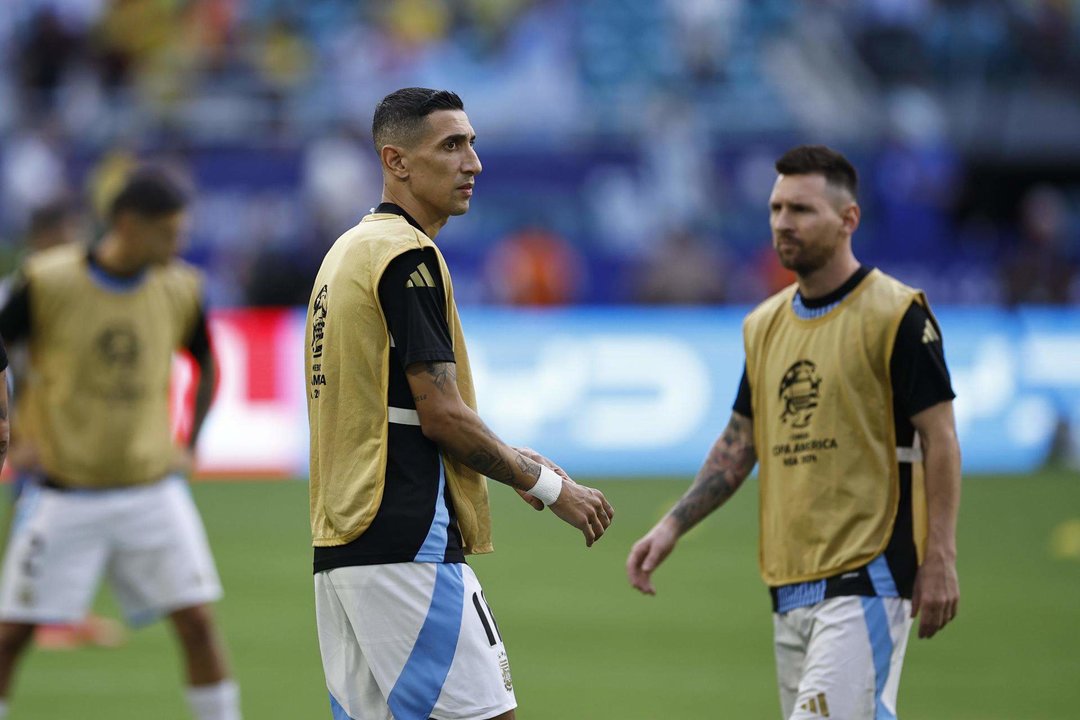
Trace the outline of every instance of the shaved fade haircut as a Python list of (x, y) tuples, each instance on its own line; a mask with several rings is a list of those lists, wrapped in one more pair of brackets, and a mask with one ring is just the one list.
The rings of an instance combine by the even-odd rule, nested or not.
[(823, 145), (802, 145), (788, 151), (775, 162), (776, 171), (783, 175), (805, 175), (816, 174), (824, 176), (828, 185), (845, 190), (856, 200), (858, 196), (858, 179), (856, 169), (841, 153)]
[(410, 147), (417, 141), (422, 131), (425, 119), (431, 113), (442, 110), (464, 110), (463, 102), (455, 92), (415, 87), (398, 90), (388, 95), (376, 106), (372, 126), (372, 136), (377, 154), (386, 145)]

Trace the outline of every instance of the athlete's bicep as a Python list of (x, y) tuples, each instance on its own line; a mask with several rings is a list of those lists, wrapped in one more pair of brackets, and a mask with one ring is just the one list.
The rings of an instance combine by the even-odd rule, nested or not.
[(414, 396), (414, 401), (418, 404), (423, 401), (434, 400), (439, 397), (460, 397), (457, 385), (456, 363), (452, 362), (425, 361), (409, 364), (406, 369), (407, 379)]
[(955, 442), (955, 417), (952, 400), (940, 402), (922, 410), (911, 417), (912, 424), (919, 434), (924, 446), (930, 445), (943, 440), (950, 442)]
[(427, 437), (438, 441), (456, 432), (471, 413), (461, 396), (457, 385), (456, 364), (452, 362), (420, 362), (408, 365), (406, 369), (406, 377), (422, 430)]

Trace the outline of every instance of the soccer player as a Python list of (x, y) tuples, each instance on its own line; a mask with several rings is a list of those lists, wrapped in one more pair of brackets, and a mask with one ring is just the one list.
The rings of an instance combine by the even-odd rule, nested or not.
[(951, 385), (938, 326), (923, 295), (878, 270), (862, 266), (852, 253), (851, 240), (860, 220), (856, 171), (841, 154), (821, 146), (801, 146), (788, 151), (775, 164), (779, 174), (770, 197), (770, 222), (774, 247), (783, 266), (795, 272), (798, 282), (765, 301), (747, 316), (744, 325), (746, 365), (730, 422), (713, 447), (687, 493), (630, 551), (626, 566), (630, 583), (644, 594), (655, 594), (651, 576), (686, 532), (732, 496), (758, 462), (760, 486), (760, 570), (771, 592), (774, 615), (775, 651), (783, 717), (790, 720), (894, 718), (899, 677), (912, 618), (920, 616), (919, 637), (930, 638), (955, 617), (959, 598), (955, 533), (960, 491), (960, 453), (955, 433)]
[(492, 610), (464, 555), (492, 551), (486, 476), (510, 486), (539, 511), (545, 506), (581, 532), (589, 546), (608, 528), (614, 511), (600, 492), (577, 484), (549, 461), (530, 451), (511, 448), (497, 438), (477, 414), (469, 362), (448, 268), (433, 240), (451, 216), (467, 213), (481, 163), (474, 149), (475, 133), (456, 93), (409, 87), (387, 95), (375, 109), (372, 132), (383, 175), (382, 203), (336, 241), (325, 257), (313, 287), (306, 328), (306, 354), (310, 432), (310, 514), (313, 535), (317, 626), (333, 718), (414, 720), (514, 718), (515, 698), (507, 655)]
[[(80, 623), (69, 625), (40, 624), (35, 631), (35, 646), (41, 649), (67, 650), (86, 645), (105, 647), (117, 647), (126, 643), (126, 633), (119, 621), (89, 613)], [(40, 207), (31, 213), (25, 239), (25, 249), (28, 254), (38, 253), (60, 245), (76, 242), (79, 237), (78, 213), (66, 200), (58, 200)], [(7, 465), (13, 473), (12, 500), (17, 500), (25, 486), (41, 474), (38, 456), (34, 443), (27, 432), (11, 435)], [(28, 359), (25, 347), (15, 347), (9, 357), (9, 370), (11, 415), (18, 418), (21, 404), (25, 404), (27, 387), (25, 380), (28, 374)], [(15, 272), (0, 281), (0, 308), (5, 304), (22, 277), (22, 272)], [(19, 426), (16, 419), (17, 430), (29, 431), (29, 427)]]
[[(32, 256), (24, 267), (24, 280), (0, 312), (0, 334), (8, 343), (26, 340), (30, 349), (27, 406), (18, 423), (28, 425), (39, 454), (43, 477), (21, 495), (0, 578), (0, 717), (4, 717), (13, 671), (37, 623), (72, 622), (83, 618), (105, 574), (130, 623), (141, 624), (168, 614), (183, 648), (192, 713), (199, 720), (234, 720), (240, 717), (238, 696), (210, 607), (222, 591), (205, 533), (183, 476), (191, 468), (194, 444), (209, 407), (216, 375), (203, 306), (201, 274), (174, 258), (187, 221), (185, 191), (161, 170), (141, 169), (130, 176), (111, 204), (106, 235), (91, 250), (80, 244), (67, 244)], [(174, 351), (186, 348), (201, 367), (193, 429), (187, 446), (176, 448), (171, 433), (169, 411), (170, 373)]]

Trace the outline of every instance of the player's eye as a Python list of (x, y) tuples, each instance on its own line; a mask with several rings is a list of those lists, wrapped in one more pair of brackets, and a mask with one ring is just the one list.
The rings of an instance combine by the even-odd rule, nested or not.
[(457, 142), (452, 140), (448, 141), (444, 144), (445, 149), (449, 151), (455, 150), (457, 146)]

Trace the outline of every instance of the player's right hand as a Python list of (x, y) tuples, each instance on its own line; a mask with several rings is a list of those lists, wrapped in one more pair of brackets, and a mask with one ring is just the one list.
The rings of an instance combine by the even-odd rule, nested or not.
[(647, 534), (635, 543), (630, 552), (626, 564), (627, 574), (631, 585), (644, 594), (655, 595), (656, 591), (651, 579), (651, 574), (673, 550), (678, 540), (678, 535), (671, 517), (665, 517)]
[(612, 522), (614, 510), (603, 494), (598, 490), (581, 485), (563, 475), (563, 486), (558, 498), (549, 508), (558, 517), (582, 532), (588, 547), (601, 537)]

